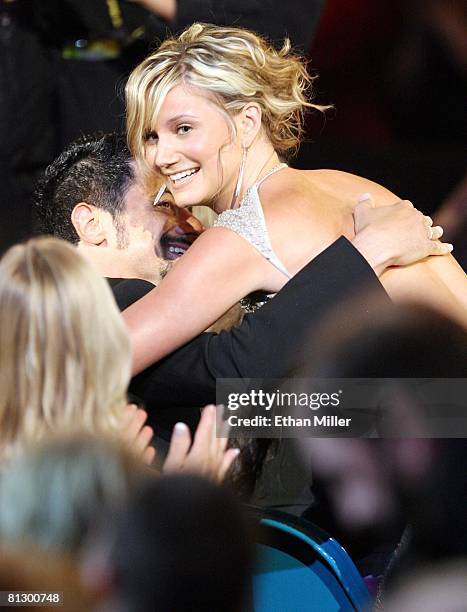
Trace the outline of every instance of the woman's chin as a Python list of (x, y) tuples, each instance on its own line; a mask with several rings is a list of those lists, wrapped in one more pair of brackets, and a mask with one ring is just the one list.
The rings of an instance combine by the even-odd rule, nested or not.
[(213, 200), (199, 193), (195, 190), (188, 190), (185, 192), (180, 192), (174, 195), (175, 204), (180, 208), (185, 208), (193, 206), (207, 206), (211, 208), (213, 207)]

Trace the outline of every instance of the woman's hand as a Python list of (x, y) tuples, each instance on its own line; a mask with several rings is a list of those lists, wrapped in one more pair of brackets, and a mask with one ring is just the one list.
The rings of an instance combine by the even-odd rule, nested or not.
[(432, 255), (442, 255), (450, 253), (453, 248), (451, 244), (446, 244), (439, 241), (443, 231), (441, 227), (431, 227), (431, 220), (413, 207), (410, 202), (405, 200), (397, 202), (391, 206), (380, 206), (375, 208), (370, 194), (364, 194), (354, 211), (355, 235), (352, 243), (367, 260), (379, 276), (390, 266), (405, 266), (416, 262)]
[(184, 423), (177, 423), (174, 429), (168, 455), (163, 467), (163, 473), (186, 472), (200, 474), (219, 482), (223, 480), (227, 471), (239, 453), (238, 449), (226, 449), (228, 437), (216, 437), (216, 406), (208, 405), (204, 409), (192, 443), (190, 430)]
[(134, 404), (128, 404), (122, 426), (122, 438), (125, 443), (132, 452), (139, 457), (148, 465), (152, 464), (155, 457), (156, 451), (150, 444), (154, 434), (153, 428), (145, 424), (148, 415), (146, 411), (138, 407)]

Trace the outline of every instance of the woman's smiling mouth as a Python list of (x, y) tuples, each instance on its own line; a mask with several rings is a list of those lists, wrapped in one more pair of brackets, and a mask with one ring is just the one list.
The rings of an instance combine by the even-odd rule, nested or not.
[(172, 185), (176, 187), (185, 183), (189, 180), (191, 176), (192, 176), (198, 172), (200, 168), (198, 167), (182, 171), (169, 175), (170, 180)]

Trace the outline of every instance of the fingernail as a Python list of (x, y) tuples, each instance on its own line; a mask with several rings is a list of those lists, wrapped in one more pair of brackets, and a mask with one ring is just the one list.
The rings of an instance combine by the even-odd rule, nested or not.
[(187, 426), (186, 424), (182, 422), (179, 422), (175, 424), (174, 429), (174, 434), (181, 434), (186, 432)]
[(361, 203), (365, 201), (373, 199), (370, 193), (364, 193), (359, 196), (358, 203)]
[(447, 243), (446, 245), (448, 249), (449, 253), (450, 252), (452, 251), (454, 247), (453, 248), (453, 244), (451, 244)]

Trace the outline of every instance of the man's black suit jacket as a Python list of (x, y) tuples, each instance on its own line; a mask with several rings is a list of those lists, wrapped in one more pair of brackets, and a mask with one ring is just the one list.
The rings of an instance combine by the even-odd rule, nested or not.
[[(276, 378), (285, 377), (295, 363), (303, 343), (324, 316), (334, 309), (340, 309), (340, 326), (344, 329), (351, 323), (352, 313), (345, 304), (346, 298), (352, 298), (354, 306), (371, 317), (372, 302), (368, 298), (368, 292), (379, 294), (385, 299), (389, 299), (369, 264), (346, 238), (340, 238), (295, 275), (274, 298), (253, 314), (246, 316), (241, 325), (228, 332), (204, 333), (138, 375), (131, 381), (130, 392), (142, 399), (148, 411), (150, 423), (168, 430), (179, 420), (190, 421), (190, 415), (198, 418), (198, 412), (192, 407), (201, 407), (209, 403), (215, 403), (216, 378)], [(131, 279), (122, 281), (111, 287), (121, 311), (147, 293), (154, 286), (146, 281)]]

